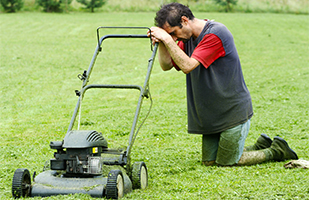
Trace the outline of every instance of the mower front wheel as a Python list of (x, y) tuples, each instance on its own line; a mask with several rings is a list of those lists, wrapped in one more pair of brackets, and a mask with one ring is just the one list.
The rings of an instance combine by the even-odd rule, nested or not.
[(133, 186), (133, 189), (146, 189), (146, 188), (148, 185), (148, 173), (146, 165), (144, 162), (136, 162), (133, 164), (132, 171), (132, 176), (131, 178)]
[(106, 198), (109, 199), (115, 199), (122, 198), (124, 195), (124, 182), (123, 175), (121, 170), (111, 170), (108, 175), (107, 183), (106, 188)]
[(12, 184), (12, 194), (13, 198), (29, 197), (31, 194), (31, 178), (28, 169), (17, 169), (14, 173)]

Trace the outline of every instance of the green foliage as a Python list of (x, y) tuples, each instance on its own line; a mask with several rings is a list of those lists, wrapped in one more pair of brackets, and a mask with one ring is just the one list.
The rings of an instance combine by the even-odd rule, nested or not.
[(39, 6), (43, 7), (43, 11), (46, 12), (61, 12), (63, 11), (63, 7), (67, 7), (70, 3), (71, 5), (72, 0), (36, 0), (36, 2)]
[(78, 0), (76, 1), (86, 6), (86, 8), (91, 10), (91, 12), (94, 12), (94, 8), (99, 8), (103, 6), (106, 2), (108, 0)]
[[(49, 146), (50, 141), (61, 141), (64, 137), (77, 101), (74, 90), (80, 88), (82, 83), (76, 76), (88, 67), (96, 46), (96, 27), (101, 26), (152, 26), (155, 12), (133, 13), (92, 13), (48, 14), (37, 12), (25, 12), (12, 15), (2, 13), (0, 27), (0, 69), (3, 73), (0, 82), (0, 161), (0, 199), (12, 199), (11, 189), (13, 173), (18, 168), (28, 168), (31, 174), (35, 171), (41, 174), (45, 162), (53, 157), (53, 152)], [(166, 72), (161, 71), (157, 57), (150, 81), (150, 90), (153, 100), (153, 106), (150, 114), (137, 137), (132, 150), (132, 161), (144, 161), (148, 167), (149, 177), (149, 188), (145, 190), (136, 190), (125, 196), (122, 200), (156, 199), (160, 200), (179, 199), (183, 200), (218, 199), (308, 199), (309, 169), (284, 169), (283, 162), (271, 162), (253, 166), (224, 168), (220, 167), (206, 167), (201, 165), (201, 136), (187, 134), (185, 75), (174, 70)], [(254, 114), (246, 144), (252, 145), (261, 133), (267, 133), (270, 137), (279, 136), (285, 138), (301, 159), (309, 160), (309, 84), (309, 56), (308, 15), (239, 13), (215, 13), (195, 12), (197, 18), (206, 17), (224, 23), (233, 34), (242, 65), (245, 79), (253, 100)], [(97, 95), (95, 91), (88, 90), (82, 105), (81, 129), (101, 131), (111, 146), (116, 142), (127, 146), (128, 134), (137, 102), (138, 91), (107, 90)], [(91, 77), (91, 83), (117, 84), (140, 84), (147, 67), (150, 49), (148, 39), (135, 42), (135, 40), (109, 39), (104, 42), (102, 52), (98, 55), (95, 67)], [(86, 199), (97, 200), (85, 194), (44, 197), (48, 200)], [(149, 107), (149, 99), (145, 99), (140, 117), (143, 119)], [(101, 35), (112, 34), (112, 30), (102, 30)], [(40, 196), (28, 200), (41, 200)]]
[(224, 7), (225, 11), (226, 12), (230, 12), (232, 9), (232, 5), (236, 5), (238, 0), (214, 0), (216, 3)]
[[(307, 0), (288, 1), (276, 0), (256, 0), (252, 1), (244, 0), (238, 0), (236, 5), (231, 6), (233, 12), (260, 13), (288, 13), (305, 14), (309, 14), (309, 1)], [(106, 2), (103, 7), (96, 9), (96, 12), (116, 12), (120, 11), (131, 12), (155, 12), (159, 9), (161, 4), (168, 3), (175, 0), (128, 0), (115, 0), (109, 1), (105, 0)], [(215, 0), (209, 0), (205, 1), (199, 0), (177, 0), (177, 2), (188, 5), (193, 12), (224, 12), (226, 7), (216, 3)], [(58, 12), (62, 11), (80, 11), (84, 5), (73, 0), (71, 4), (64, 1), (60, 7), (58, 7)], [(21, 0), (24, 1), (23, 11), (36, 11), (39, 7), (33, 4), (36, 1), (41, 1), (39, 0)], [(54, 1), (56, 0), (49, 0)]]
[(0, 2), (2, 6), (3, 7), (5, 12), (7, 12), (11, 13), (15, 12), (19, 10), (23, 7), (23, 0), (0, 0)]

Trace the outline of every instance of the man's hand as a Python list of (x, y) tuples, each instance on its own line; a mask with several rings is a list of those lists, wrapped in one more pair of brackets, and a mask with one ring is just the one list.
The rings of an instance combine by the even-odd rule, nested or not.
[[(152, 37), (151, 38), (153, 42), (153, 44), (157, 42), (163, 42), (163, 43), (169, 39), (174, 39), (172, 40), (176, 41), (175, 39), (171, 37), (172, 36), (168, 34), (164, 29), (157, 27), (152, 27), (151, 26), (150, 31), (147, 32), (148, 37)], [(151, 35), (150, 33), (151, 30)]]
[(149, 38), (150, 36), (153, 44), (154, 45), (157, 41), (158, 43), (161, 42), (160, 40), (155, 37), (151, 29), (147, 31), (147, 35)]

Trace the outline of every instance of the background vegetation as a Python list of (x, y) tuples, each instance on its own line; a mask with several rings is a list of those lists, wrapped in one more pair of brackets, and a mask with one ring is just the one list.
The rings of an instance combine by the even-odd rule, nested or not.
[[(101, 26), (152, 26), (155, 12), (130, 13), (124, 12), (113, 12), (54, 14), (35, 12), (23, 12), (14, 14), (1, 14), (0, 33), (0, 69), (2, 73), (0, 81), (0, 199), (10, 199), (13, 173), (18, 168), (27, 168), (32, 172), (41, 173), (45, 162), (54, 156), (48, 142), (64, 139), (77, 99), (73, 90), (80, 89), (81, 83), (76, 75), (87, 69), (96, 46), (96, 27)], [(137, 190), (127, 195), (124, 199), (284, 199), (308, 199), (309, 171), (302, 169), (287, 170), (282, 167), (285, 162), (275, 162), (246, 167), (219, 168), (201, 166), (201, 136), (187, 134), (185, 76), (177, 71), (162, 72), (156, 60), (150, 83), (150, 88), (154, 103), (150, 114), (139, 134), (132, 152), (132, 161), (145, 161), (149, 170), (149, 188), (144, 191)], [(252, 96), (255, 115), (252, 120), (251, 131), (245, 144), (251, 145), (261, 133), (267, 133), (270, 137), (279, 136), (285, 138), (302, 159), (309, 160), (309, 86), (308, 82), (309, 78), (309, 28), (308, 15), (235, 13), (215, 13), (195, 12), (196, 17), (214, 19), (225, 24), (233, 34), (241, 60), (245, 79)], [(109, 90), (102, 92), (89, 92), (82, 108), (82, 129), (94, 129), (102, 132), (112, 146), (126, 145), (127, 137), (132, 121), (138, 93), (130, 91)], [(143, 80), (150, 53), (149, 41), (139, 41), (110, 40), (103, 44), (103, 52), (99, 55), (92, 79), (94, 83), (135, 83), (140, 84)], [(50, 199), (93, 199), (86, 195), (71, 195), (45, 198)], [(149, 100), (145, 100), (143, 106), (142, 119), (149, 107)], [(100, 34), (111, 33), (109, 29)]]
[[(174, 1), (188, 5), (191, 9), (195, 11), (208, 12), (225, 12), (227, 6), (223, 6), (216, 4), (216, 0), (125, 0), (127, 1), (119, 0), (108, 0), (103, 7), (95, 9), (95, 12), (102, 12), (125, 11), (131, 12), (142, 11), (158, 11), (159, 5), (170, 2)], [(236, 5), (231, 5), (231, 12), (259, 12), (284, 13), (309, 14), (309, 2), (306, 0), (238, 0)], [(65, 0), (62, 6), (64, 12), (75, 11), (85, 11), (84, 6), (76, 0), (73, 0), (71, 4), (67, 5)], [(35, 2), (35, 0), (24, 0), (24, 6), (22, 10), (27, 11), (34, 11), (41, 10)], [(221, 1), (231, 1), (229, 0), (218, 0)]]
[(11, 13), (15, 12), (19, 10), (23, 7), (23, 1), (21, 0), (0, 0), (0, 4), (5, 11), (9, 13)]

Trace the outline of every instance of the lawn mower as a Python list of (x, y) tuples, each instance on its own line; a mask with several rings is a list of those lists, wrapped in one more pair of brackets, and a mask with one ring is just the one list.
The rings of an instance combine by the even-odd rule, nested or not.
[[(150, 98), (151, 104), (147, 116), (148, 116), (152, 103), (151, 96), (149, 90), (149, 80), (157, 50), (158, 44), (153, 45), (150, 38), (146, 35), (124, 34), (111, 34), (100, 37), (100, 29), (150, 29), (146, 27), (99, 27), (97, 30), (97, 46), (88, 69), (77, 76), (83, 81), (82, 86), (80, 91), (75, 91), (78, 98), (77, 103), (66, 134), (62, 141), (54, 141), (50, 142), (50, 147), (54, 152), (54, 158), (48, 161), (49, 167), (45, 166), (41, 174), (31, 176), (29, 170), (22, 168), (16, 170), (13, 177), (12, 186), (12, 194), (14, 198), (30, 197), (39, 196), (43, 197), (55, 195), (63, 195), (79, 193), (89, 194), (93, 197), (104, 197), (108, 199), (117, 199), (130, 192), (134, 189), (145, 189), (148, 184), (148, 171), (145, 163), (141, 161), (131, 164), (130, 153), (138, 132), (144, 120), (137, 129), (138, 120), (142, 103), (144, 98)], [(93, 130), (73, 130), (74, 125), (84, 96), (86, 91), (90, 89), (106, 89), (104, 88), (117, 89), (134, 89), (139, 90), (139, 97), (130, 133), (127, 147), (123, 149), (113, 149), (108, 147), (108, 143), (101, 132)], [(92, 70), (98, 55), (102, 50), (102, 42), (109, 38), (148, 38), (152, 52), (151, 57), (148, 61), (148, 66), (145, 80), (143, 86), (137, 85), (122, 85), (88, 84)], [(30, 182), (32, 177), (33, 183)]]

